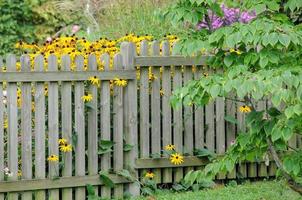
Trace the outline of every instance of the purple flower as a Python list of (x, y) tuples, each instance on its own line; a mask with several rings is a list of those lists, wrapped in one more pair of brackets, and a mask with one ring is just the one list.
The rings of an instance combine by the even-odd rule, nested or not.
[[(211, 29), (214, 30), (215, 30), (221, 27), (230, 25), (236, 22), (247, 23), (248, 23), (255, 18), (256, 18), (256, 14), (253, 10), (253, 12), (244, 11), (242, 12), (241, 13), (239, 8), (229, 8), (222, 4), (221, 7), (223, 14), (222, 18), (216, 15), (210, 10), (208, 12), (209, 20), (211, 24)], [(199, 30), (204, 28), (206, 29), (210, 29), (206, 20), (204, 19), (197, 25), (197, 29)]]

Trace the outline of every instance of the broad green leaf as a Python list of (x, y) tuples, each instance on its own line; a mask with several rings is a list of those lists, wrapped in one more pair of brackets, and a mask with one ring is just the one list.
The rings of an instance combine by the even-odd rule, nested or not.
[(213, 98), (215, 98), (219, 95), (220, 91), (220, 89), (221, 89), (219, 85), (213, 85), (210, 89), (210, 93)]
[(286, 47), (288, 47), (290, 43), (290, 37), (288, 35), (284, 34), (279, 34), (279, 39), (280, 43), (284, 45)]
[(104, 148), (102, 149), (107, 149), (113, 147), (115, 143), (113, 141), (109, 140), (101, 140), (99, 146), (100, 144), (100, 147)]
[(112, 188), (114, 187), (114, 183), (110, 178), (108, 173), (106, 172), (102, 172), (102, 170), (99, 174), (100, 181), (101, 181), (103, 182), (105, 186)]
[(224, 118), (225, 120), (233, 124), (238, 124), (238, 122), (236, 118), (230, 115), (226, 115)]
[(128, 170), (124, 169), (119, 171), (118, 170), (117, 174), (129, 180), (130, 181), (134, 181), (135, 179)]
[(224, 64), (228, 67), (230, 67), (232, 64), (234, 60), (232, 56), (225, 56), (224, 59)]
[(124, 144), (123, 149), (125, 152), (131, 151), (133, 149), (134, 145), (126, 144)]
[(285, 128), (280, 131), (282, 131), (282, 135), (285, 141), (288, 141), (293, 135), (293, 131), (289, 128)]

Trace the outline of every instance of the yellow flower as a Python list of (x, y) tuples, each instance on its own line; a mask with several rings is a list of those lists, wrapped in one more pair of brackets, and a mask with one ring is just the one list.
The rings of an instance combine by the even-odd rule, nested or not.
[(57, 155), (51, 154), (53, 155), (51, 155), (46, 159), (50, 162), (56, 162), (60, 159), (59, 158)]
[(175, 165), (179, 165), (184, 162), (184, 157), (178, 153), (173, 153), (175, 154), (171, 154), (170, 159), (171, 163)]
[(166, 145), (165, 148), (164, 146), (165, 150), (169, 150), (170, 151), (175, 150), (175, 145), (169, 144), (170, 145)]
[(60, 138), (58, 141), (59, 145), (63, 145), (67, 143), (67, 140), (64, 138)]
[(20, 170), (18, 170), (17, 176), (20, 177), (22, 176), (22, 171)]
[(93, 98), (92, 94), (87, 94), (81, 97), (81, 99), (85, 102), (90, 102)]
[(123, 87), (127, 86), (127, 80), (119, 79), (120, 78), (115, 78), (114, 81), (114, 83), (116, 86)]
[(248, 106), (244, 105), (240, 107), (239, 106), (239, 111), (243, 113), (247, 113), (251, 112), (251, 108)]
[(152, 172), (147, 172), (145, 175), (146, 178), (153, 179), (155, 176), (156, 175)]
[(209, 74), (205, 72), (202, 74), (206, 77), (210, 76), (209, 75)]
[(89, 77), (89, 79), (87, 80), (89, 80), (91, 84), (99, 86), (100, 82), (100, 79), (98, 77), (94, 76), (93, 77)]
[(164, 96), (164, 92), (163, 89), (160, 89), (160, 96)]
[(4, 127), (2, 128), (7, 129), (8, 127), (8, 119), (5, 119), (4, 122), (4, 126), (3, 124)]
[(72, 145), (70, 144), (64, 143), (66, 144), (61, 145), (60, 147), (60, 151), (65, 152), (71, 152), (72, 150)]
[(241, 55), (243, 53), (239, 50), (235, 51), (238, 55)]
[(231, 53), (236, 51), (234, 48), (230, 48), (229, 52), (231, 52)]

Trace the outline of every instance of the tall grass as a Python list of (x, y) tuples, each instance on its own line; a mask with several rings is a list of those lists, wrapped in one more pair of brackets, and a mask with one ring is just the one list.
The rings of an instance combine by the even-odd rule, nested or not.
[(98, 14), (98, 19), (100, 30), (100, 35), (112, 38), (116, 38), (126, 34), (127, 33), (134, 33), (140, 35), (148, 34), (152, 35), (157, 38), (169, 33), (177, 34), (179, 30), (171, 25), (168, 21), (164, 21), (159, 19), (157, 13), (166, 8), (174, 0), (113, 0), (113, 3), (107, 6), (99, 16)]

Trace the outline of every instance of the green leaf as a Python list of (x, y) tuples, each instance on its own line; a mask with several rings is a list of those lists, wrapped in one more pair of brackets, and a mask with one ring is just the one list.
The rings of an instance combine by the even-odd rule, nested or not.
[(220, 91), (220, 89), (221, 89), (219, 85), (213, 85), (210, 89), (210, 93), (213, 98), (215, 98), (219, 95)]
[(114, 151), (110, 148), (108, 149), (102, 149), (102, 148), (98, 150), (98, 154), (101, 155), (112, 152)]
[(233, 61), (234, 61), (232, 56), (227, 56), (225, 57), (224, 58), (224, 64), (228, 67), (230, 67), (232, 65)]
[(259, 64), (261, 68), (266, 68), (264, 67), (268, 64), (268, 60), (269, 61), (267, 57), (260, 57), (260, 59)]
[(194, 151), (194, 155), (198, 157), (203, 158), (205, 157), (210, 159), (211, 160), (216, 157), (216, 154), (213, 152), (207, 149), (203, 148), (204, 149), (195, 149)]
[(295, 113), (294, 108), (295, 107), (291, 106), (285, 109), (285, 114), (288, 119), (292, 117)]
[(289, 128), (285, 127), (287, 128), (285, 128), (281, 130), (282, 132), (282, 136), (286, 142), (287, 141), (293, 136), (293, 131)]
[(279, 40), (281, 44), (282, 44), (286, 47), (288, 47), (290, 43), (290, 36), (289, 36), (285, 34), (280, 34), (279, 36)]
[(109, 178), (109, 174), (106, 172), (102, 172), (102, 170), (99, 174), (100, 182), (101, 180), (104, 184), (106, 186), (110, 188), (113, 188), (114, 186), (114, 182)]
[(271, 109), (267, 109), (269, 110), (267, 111), (270, 116), (273, 117), (279, 116), (281, 113), (277, 108), (273, 107), (269, 108)]
[(252, 9), (255, 10), (257, 15), (258, 15), (266, 10), (266, 5), (264, 4), (258, 4)]
[(232, 124), (239, 124), (236, 118), (230, 115), (226, 115), (224, 118), (226, 121), (231, 123)]
[(118, 170), (117, 174), (129, 180), (130, 181), (134, 181), (135, 179), (130, 173), (128, 170), (124, 169), (119, 171)]
[(87, 184), (86, 187), (88, 195), (89, 196), (91, 196), (91, 198), (95, 196), (95, 192), (94, 188), (91, 184)]
[(135, 145), (125, 144), (124, 143), (123, 150), (125, 152), (127, 152), (132, 150), (134, 146)]
[(280, 129), (277, 127), (278, 128), (274, 127), (271, 134), (272, 134), (272, 141), (274, 142), (281, 138), (282, 137), (282, 133)]
[(114, 142), (110, 140), (101, 140), (99, 146), (104, 149), (106, 149), (110, 148), (114, 146), (115, 142)]

